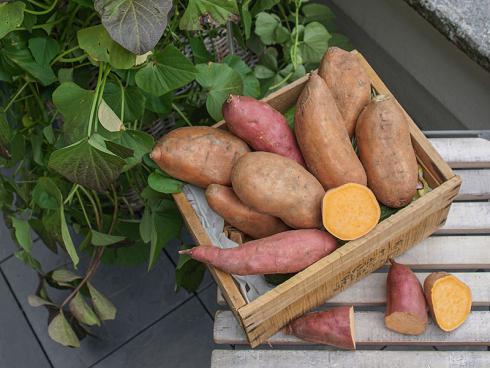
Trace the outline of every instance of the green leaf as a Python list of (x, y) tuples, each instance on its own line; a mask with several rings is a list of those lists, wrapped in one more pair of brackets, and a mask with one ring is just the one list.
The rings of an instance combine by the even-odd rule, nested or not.
[(173, 97), (172, 93), (168, 93), (162, 96), (157, 97), (152, 95), (145, 92), (146, 102), (145, 106), (148, 110), (157, 114), (163, 114), (161, 115), (167, 114), (173, 110), (172, 105)]
[[(140, 89), (135, 86), (129, 86), (127, 87), (123, 87), (124, 95), (124, 122), (132, 122), (142, 119), (145, 109), (145, 105), (146, 99)], [(122, 90), (117, 83), (110, 81), (106, 83), (104, 91), (103, 98), (116, 114), (121, 119)]]
[(68, 283), (72, 282), (76, 280), (80, 280), (83, 278), (65, 269), (56, 269), (58, 270), (54, 270), (51, 274), (51, 277), (55, 282), (60, 283)]
[(325, 28), (324, 26), (317, 22), (312, 22), (305, 26), (303, 40), (299, 45), (299, 49), (302, 59), (303, 63), (319, 63), (324, 54), (328, 48), (328, 43), (331, 36)]
[(72, 239), (67, 225), (64, 210), (64, 206), (60, 204), (60, 209), (59, 214), (60, 212), (61, 235), (65, 248), (70, 257), (75, 268), (79, 262), (79, 258), (77, 253)]
[(269, 10), (270, 9), (280, 2), (280, 0), (259, 0), (254, 3), (254, 4), (251, 10), (252, 15), (254, 16), (261, 12), (265, 10)]
[(11, 158), (10, 149), (10, 143), (12, 136), (11, 129), (9, 124), (7, 120), (6, 114), (2, 112), (1, 114), (0, 112), (0, 156), (6, 159), (10, 159)]
[(95, 61), (109, 62), (115, 69), (128, 69), (134, 66), (136, 61), (136, 55), (128, 51), (117, 43), (113, 41), (102, 25), (97, 25), (91, 27), (82, 29), (78, 31), (77, 35), (79, 46), (89, 54)]
[(202, 38), (197, 37), (193, 37), (189, 39), (189, 44), (191, 48), (195, 64), (204, 63), (214, 60), (214, 56), (210, 54), (205, 45)]
[(51, 306), (55, 306), (55, 304), (37, 295), (31, 295), (33, 294), (29, 295), (27, 299), (30, 306), (35, 307), (43, 306), (44, 305)]
[(147, 243), (151, 241), (152, 235), (153, 230), (154, 232), (153, 223), (153, 218), (151, 210), (149, 206), (146, 206), (144, 210), (143, 215), (140, 222), (139, 229), (140, 236), (143, 241), (143, 242)]
[(224, 58), (223, 62), (239, 73), (241, 77), (243, 85), (243, 90), (242, 94), (247, 96), (258, 97), (260, 94), (260, 84), (257, 78), (254, 74), (251, 68), (239, 57), (235, 55), (229, 55)]
[(240, 17), (242, 22), (245, 35), (245, 39), (249, 39), (251, 34), (252, 20), (252, 16), (249, 9), (250, 4), (251, 0), (244, 0), (242, 4), (240, 11)]
[(153, 226), (155, 230), (152, 234), (148, 270), (150, 270), (155, 265), (162, 250), (166, 246), (167, 242), (179, 236), (182, 224), (181, 216), (175, 206), (174, 206), (163, 211), (153, 212)]
[(37, 183), (32, 192), (32, 196), (33, 200), (40, 208), (56, 210), (62, 203), (62, 195), (55, 182), (51, 178), (47, 177), (41, 177), (37, 179)]
[(180, 255), (179, 258), (178, 264), (176, 268), (176, 292), (182, 287), (189, 292), (193, 292), (197, 290), (203, 279), (205, 272), (206, 268), (204, 264), (195, 260), (194, 260), (187, 255)]
[(96, 325), (100, 326), (100, 321), (96, 314), (91, 307), (87, 304), (82, 295), (78, 292), (73, 299), (69, 302), (69, 307), (70, 311), (75, 318), (80, 322), (89, 326)]
[(53, 93), (53, 101), (59, 112), (63, 115), (64, 119), (63, 129), (65, 140), (69, 143), (73, 143), (85, 138), (87, 134), (91, 107), (95, 95), (94, 91), (85, 90), (73, 82), (64, 82)]
[(118, 133), (112, 140), (112, 141), (133, 151), (133, 155), (126, 159), (126, 164), (123, 169), (124, 172), (135, 166), (141, 163), (143, 156), (149, 153), (153, 148), (154, 144), (154, 140), (152, 136), (142, 131), (134, 130), (126, 130)]
[(37, 37), (33, 38), (30, 38), (28, 44), (29, 44), (29, 48), (36, 62), (41, 65), (48, 65), (54, 57), (58, 54), (59, 50), (59, 45), (57, 41), (49, 37)]
[(48, 327), (48, 334), (54, 341), (59, 343), (64, 346), (75, 347), (80, 347), (80, 342), (77, 336), (61, 311), (51, 321)]
[(32, 249), (32, 240), (30, 232), (30, 227), (28, 221), (15, 218), (17, 217), (11, 217), (13, 227), (15, 231), (15, 236), (18, 243), (26, 252), (30, 253)]
[(166, 193), (168, 194), (181, 192), (182, 187), (184, 183), (176, 179), (171, 178), (162, 174), (159, 172), (154, 172), (149, 175), (148, 180), (148, 185), (154, 190), (161, 193)]
[(40, 273), (42, 273), (42, 271), (40, 263), (27, 252), (25, 250), (21, 250), (14, 253), (15, 257), (20, 260), (25, 264)]
[(305, 4), (302, 8), (302, 11), (305, 17), (305, 23), (318, 22), (324, 25), (327, 29), (331, 29), (332, 24), (335, 18), (334, 14), (328, 6), (322, 4), (314, 3)]
[(257, 15), (256, 19), (255, 30), (255, 34), (260, 37), (261, 41), (266, 45), (270, 45), (278, 43), (281, 44), (288, 40), (290, 37), (289, 31), (283, 26), (282, 26), (280, 18), (276, 15), (263, 12)]
[(296, 106), (294, 105), (292, 105), (284, 114), (290, 128), (294, 131), (294, 118), (296, 110)]
[(45, 86), (49, 85), (56, 81), (56, 77), (52, 69), (49, 65), (45, 65), (37, 63), (34, 59), (29, 49), (25, 48), (19, 49), (10, 47), (3, 50), (3, 55), (9, 59), (9, 60), (20, 68), (25, 71), (33, 77), (37, 79)]
[(172, 0), (166, 0), (155, 1), (151, 0), (95, 0), (94, 5), (96, 10), (101, 16), (102, 23), (114, 40), (128, 50), (136, 54), (143, 54), (153, 49), (162, 36), (167, 24), (167, 16), (172, 7)]
[(61, 83), (68, 82), (72, 82), (73, 80), (73, 73), (74, 69), (72, 68), (60, 68), (58, 71), (58, 81)]
[(89, 283), (87, 283), (88, 288), (92, 301), (95, 311), (100, 319), (101, 320), (111, 320), (115, 319), (116, 313), (117, 311), (113, 304), (104, 296)]
[(92, 244), (95, 246), (106, 246), (114, 244), (122, 241), (126, 239), (124, 236), (119, 236), (107, 234), (96, 231), (92, 229), (91, 231), (92, 235)]
[(136, 73), (135, 80), (139, 88), (155, 96), (161, 96), (169, 92), (185, 85), (193, 80), (196, 75), (196, 69), (188, 59), (176, 48), (172, 45), (169, 45), (161, 51), (157, 52), (154, 56), (156, 62), (150, 62)]
[(354, 48), (347, 37), (341, 34), (336, 33), (332, 33), (331, 36), (332, 36), (328, 43), (330, 47), (335, 46), (343, 49), (347, 51), (352, 51)]
[(110, 132), (116, 132), (120, 131), (124, 129), (124, 124), (108, 104), (102, 98), (97, 111), (99, 122), (104, 128)]
[(240, 74), (227, 65), (226, 64), (212, 63), (207, 64), (200, 64), (196, 66), (198, 73), (196, 79), (198, 83), (209, 91), (206, 103), (207, 109), (212, 118), (218, 121), (222, 119), (222, 106), (227, 97), (231, 94), (241, 94), (243, 90), (243, 83)]
[(0, 4), (0, 39), (21, 25), (23, 21), (24, 15), (25, 4), (19, 0), (15, 2), (5, 3)]
[(180, 21), (179, 25), (180, 29), (189, 31), (201, 29), (199, 19), (203, 14), (208, 16), (215, 22), (219, 24), (224, 24), (228, 20), (237, 16), (239, 12), (236, 0), (189, 0), (187, 7)]
[(112, 183), (116, 180), (125, 165), (125, 161), (105, 148), (104, 139), (99, 135), (96, 134), (91, 137), (83, 139), (71, 145), (55, 151), (51, 154), (48, 164), (49, 168), (57, 172), (72, 182), (97, 191), (102, 192)]

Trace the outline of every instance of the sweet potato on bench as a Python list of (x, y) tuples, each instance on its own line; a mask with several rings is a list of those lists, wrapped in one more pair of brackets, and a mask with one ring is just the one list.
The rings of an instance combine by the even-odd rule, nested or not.
[(388, 329), (404, 334), (413, 335), (420, 335), (425, 331), (428, 321), (427, 305), (423, 291), (419, 281), (415, 275), (408, 266), (397, 263), (392, 260), (392, 264), (388, 273), (387, 280), (387, 304), (385, 316), (385, 324)]
[(255, 239), (262, 238), (285, 231), (289, 229), (281, 220), (276, 217), (258, 212), (241, 202), (230, 187), (223, 186), (219, 184), (210, 184), (206, 190), (205, 195), (210, 207), (228, 223), (239, 230)]
[(434, 321), (443, 331), (451, 331), (459, 327), (467, 318), (471, 310), (472, 300), (471, 291), (469, 287), (458, 278), (446, 272), (436, 272), (429, 275), (424, 282), (424, 291)]
[(229, 129), (232, 133), (241, 138), (257, 151), (262, 151), (275, 153), (294, 160), (304, 166), (305, 164), (301, 152), (298, 147), (295, 136), (289, 127), (285, 117), (278, 111), (268, 104), (248, 96), (230, 95), (223, 105), (223, 115)]
[(328, 345), (346, 349), (355, 350), (356, 346), (355, 341), (354, 318), (353, 306), (343, 306), (329, 309), (325, 311), (309, 313), (295, 320), (285, 327), (284, 332), (289, 335), (293, 335), (306, 341)]
[(235, 248), (223, 249), (212, 246), (200, 246), (186, 250), (181, 250), (179, 254), (188, 254), (194, 259), (214, 266), (226, 272), (239, 275), (278, 274), (299, 272), (334, 251), (337, 245), (335, 238), (326, 232), (314, 229), (303, 229), (301, 230), (291, 230), (260, 239), (247, 242)]

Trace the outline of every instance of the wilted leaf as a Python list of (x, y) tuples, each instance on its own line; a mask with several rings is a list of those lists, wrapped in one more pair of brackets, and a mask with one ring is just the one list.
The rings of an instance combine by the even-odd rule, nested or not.
[(52, 339), (57, 342), (64, 346), (75, 347), (80, 347), (80, 342), (77, 336), (68, 322), (62, 312), (61, 312), (53, 318), (50, 323), (48, 327), (48, 333), (51, 338)]
[(117, 132), (124, 129), (124, 125), (123, 123), (116, 114), (106, 102), (102, 99), (99, 106), (98, 111), (98, 118), (101, 125), (106, 129), (111, 132)]
[(69, 307), (70, 311), (75, 318), (80, 322), (89, 326), (96, 325), (100, 326), (100, 321), (99, 319), (91, 307), (87, 304), (82, 295), (78, 292), (73, 299), (69, 302)]
[(62, 238), (65, 248), (71, 259), (75, 268), (79, 262), (79, 258), (77, 253), (67, 225), (65, 216), (64, 211), (64, 206), (60, 204), (60, 208), (59, 212), (60, 214), (61, 234)]
[(36, 37), (29, 39), (29, 48), (35, 60), (38, 64), (45, 65), (49, 65), (50, 61), (56, 56), (59, 51), (59, 45), (57, 41), (52, 38), (48, 37)]
[(35, 307), (43, 306), (44, 305), (51, 306), (55, 306), (55, 304), (37, 295), (31, 295), (33, 294), (29, 295), (27, 299), (30, 306)]
[(40, 263), (27, 252), (25, 250), (21, 250), (14, 253), (15, 257), (22, 261), (25, 264), (40, 273), (42, 272), (41, 266)]
[(58, 270), (54, 270), (51, 274), (51, 277), (55, 282), (60, 283), (68, 283), (73, 282), (73, 281), (82, 279), (83, 278), (79, 276), (66, 269), (56, 269)]
[(119, 242), (125, 240), (125, 236), (118, 236), (99, 232), (92, 229), (91, 231), (92, 235), (92, 244), (95, 246), (106, 246), (114, 244)]
[(16, 239), (18, 243), (25, 251), (30, 253), (32, 249), (32, 240), (30, 232), (30, 228), (29, 223), (25, 220), (16, 218), (12, 216), (11, 219), (15, 232)]
[(117, 311), (113, 304), (104, 296), (89, 283), (87, 283), (88, 288), (92, 301), (95, 310), (100, 320), (111, 320), (115, 319), (116, 313)]
[(238, 8), (236, 0), (189, 0), (187, 7), (180, 21), (179, 25), (180, 29), (187, 30), (200, 30), (200, 25), (199, 18), (204, 15), (208, 15), (213, 21), (219, 24), (224, 24), (228, 19), (238, 16)]
[(154, 190), (161, 193), (166, 193), (168, 194), (181, 192), (182, 187), (184, 183), (182, 181), (172, 178), (161, 173), (162, 172), (155, 171), (149, 175), (148, 180), (148, 185)]
[(4, 2), (0, 4), (0, 39), (18, 27), (22, 24), (24, 18), (24, 14), (25, 4), (19, 0), (15, 2)]

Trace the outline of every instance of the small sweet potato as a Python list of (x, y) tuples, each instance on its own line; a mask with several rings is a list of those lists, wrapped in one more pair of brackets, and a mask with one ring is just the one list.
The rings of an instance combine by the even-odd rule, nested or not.
[(222, 249), (214, 246), (200, 246), (178, 252), (182, 254), (187, 254), (195, 260), (209, 264), (228, 273), (239, 275), (278, 274), (299, 272), (332, 252), (336, 249), (336, 239), (326, 232), (315, 229), (303, 229), (301, 230), (292, 230), (280, 233), (264, 238), (247, 242), (235, 248)]
[(263, 152), (251, 152), (239, 159), (232, 171), (231, 179), (234, 192), (243, 203), (257, 211), (277, 217), (291, 227), (300, 229), (317, 228), (321, 226), (321, 202), (325, 192), (317, 179), (302, 166), (294, 161), (273, 153)]
[(368, 185), (373, 191), (379, 201), (389, 207), (399, 208), (409, 204), (416, 193), (418, 181), (418, 167), (415, 153), (412, 146), (407, 117), (392, 97), (380, 95), (375, 97), (361, 113), (359, 117), (356, 129), (356, 137), (361, 161), (367, 173)]
[(353, 148), (342, 118), (332, 94), (324, 80), (316, 74), (312, 74), (309, 79), (297, 102), (297, 109), (295, 115), (295, 133), (308, 168), (326, 189), (334, 188), (343, 184), (351, 182), (366, 185), (366, 173)]
[(199, 127), (185, 127), (176, 129), (163, 136), (158, 142), (151, 153), (151, 157), (160, 168), (173, 177), (204, 188), (213, 183), (225, 185), (230, 185), (230, 178), (231, 170), (238, 159), (250, 150), (245, 142), (226, 131), (209, 127)]
[(391, 261), (392, 263), (387, 278), (387, 303), (385, 317), (385, 324), (388, 329), (404, 334), (413, 335), (420, 335), (425, 331), (428, 321), (427, 305), (422, 287), (420, 283), (415, 275), (408, 266)]
[(350, 137), (354, 135), (357, 118), (364, 107), (369, 103), (371, 95), (371, 86), (369, 78), (356, 56), (349, 52), (336, 47), (330, 47), (325, 54), (320, 64), (319, 70), (319, 74), (326, 82), (334, 97), (340, 112), (344, 118), (344, 122)]
[(241, 138), (257, 151), (262, 151), (275, 153), (294, 160), (304, 166), (305, 164), (301, 153), (298, 147), (295, 136), (289, 127), (285, 118), (281, 113), (265, 102), (246, 96), (230, 95), (223, 105), (223, 115), (229, 130), (237, 136)]
[(228, 223), (239, 230), (255, 239), (262, 238), (285, 231), (289, 229), (281, 220), (276, 217), (270, 215), (259, 213), (241, 202), (230, 187), (223, 186), (219, 184), (210, 184), (206, 190), (205, 195), (210, 207)]
[(444, 331), (452, 331), (464, 323), (470, 313), (472, 302), (471, 289), (457, 277), (446, 272), (436, 272), (431, 274), (424, 280), (424, 291), (434, 322)]
[(342, 306), (329, 309), (325, 311), (309, 313), (295, 320), (285, 327), (284, 332), (289, 335), (293, 335), (306, 341), (328, 345), (351, 350), (355, 350), (356, 346), (355, 341), (354, 311), (352, 306)]

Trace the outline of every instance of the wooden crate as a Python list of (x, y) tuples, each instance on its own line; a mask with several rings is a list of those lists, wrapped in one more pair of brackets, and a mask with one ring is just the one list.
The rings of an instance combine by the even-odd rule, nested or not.
[[(212, 267), (209, 268), (230, 308), (245, 332), (251, 347), (255, 347), (262, 343), (293, 319), (320, 305), (358, 280), (384, 265), (388, 259), (399, 255), (434, 232), (445, 222), (452, 202), (459, 192), (461, 180), (441, 157), (407, 114), (413, 146), (419, 163), (423, 168), (425, 177), (433, 190), (380, 223), (369, 233), (363, 237), (347, 243), (332, 253), (250, 303), (246, 302), (232, 276)], [(309, 77), (305, 76), (263, 99), (279, 111), (284, 112), (294, 105)], [(211, 241), (202, 226), (196, 214), (184, 194), (178, 193), (173, 196), (191, 232), (198, 245), (210, 245)], [(352, 51), (359, 59), (369, 76), (373, 87), (380, 94), (391, 95), (388, 89), (360, 53)], [(227, 128), (224, 121), (215, 124), (215, 128)]]

